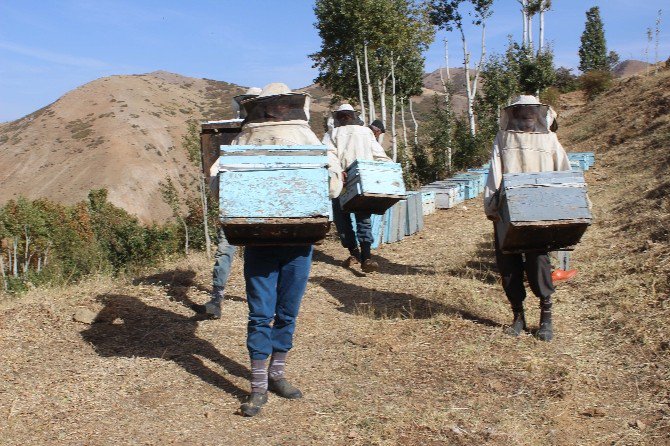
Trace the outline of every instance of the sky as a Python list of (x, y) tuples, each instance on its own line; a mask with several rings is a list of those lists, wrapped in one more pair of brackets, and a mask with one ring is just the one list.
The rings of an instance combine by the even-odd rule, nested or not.
[[(187, 76), (220, 80), (246, 86), (261, 86), (281, 80), (294, 89), (312, 84), (317, 74), (308, 55), (319, 50), (321, 41), (314, 27), (313, 1), (303, 0), (47, 0), (0, 0), (0, 122), (14, 120), (47, 105), (74, 88), (101, 77), (120, 74), (139, 74), (159, 70), (165, 70)], [(654, 27), (658, 10), (663, 9), (658, 60), (666, 60), (670, 54), (670, 1), (664, 0), (553, 0), (553, 10), (546, 14), (546, 40), (553, 46), (556, 66), (577, 67), (579, 40), (584, 27), (585, 11), (593, 6), (600, 6), (609, 51), (617, 51), (623, 59), (645, 60), (646, 30)], [(510, 34), (519, 41), (523, 25), (517, 0), (494, 0), (494, 12), (487, 25), (487, 53), (503, 52)], [(444, 39), (449, 40), (450, 66), (458, 66), (463, 60), (460, 38), (455, 34), (441, 31), (426, 53), (426, 71), (432, 71), (444, 64)], [(480, 57), (479, 29), (468, 27), (467, 37), (474, 61)], [(653, 62), (655, 45), (651, 43), (649, 59)]]

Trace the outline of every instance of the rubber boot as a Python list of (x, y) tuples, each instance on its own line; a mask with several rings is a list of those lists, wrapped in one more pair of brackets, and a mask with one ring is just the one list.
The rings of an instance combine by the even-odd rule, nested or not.
[(514, 336), (519, 336), (522, 332), (526, 330), (526, 326), (525, 313), (523, 307), (518, 308), (513, 308), (513, 312), (514, 318), (511, 326), (506, 328), (505, 331), (508, 334)]
[(536, 334), (536, 337), (540, 340), (547, 342), (551, 341), (553, 338), (552, 315), (552, 304), (551, 297), (542, 299), (540, 307), (541, 309), (540, 321), (540, 325), (539, 329)]

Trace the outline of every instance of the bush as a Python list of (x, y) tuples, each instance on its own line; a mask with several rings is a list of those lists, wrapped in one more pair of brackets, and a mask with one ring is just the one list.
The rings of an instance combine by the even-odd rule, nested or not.
[(592, 100), (600, 94), (609, 89), (612, 83), (612, 76), (611, 72), (598, 70), (593, 70), (582, 75), (579, 79), (580, 87), (585, 93), (588, 99)]
[(561, 92), (558, 88), (554, 87), (550, 87), (541, 93), (540, 98), (543, 103), (550, 105), (555, 109), (558, 108), (558, 104)]

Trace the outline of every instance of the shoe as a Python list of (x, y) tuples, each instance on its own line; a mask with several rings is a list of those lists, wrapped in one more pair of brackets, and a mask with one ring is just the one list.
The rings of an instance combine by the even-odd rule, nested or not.
[(299, 399), (303, 396), (301, 391), (297, 388), (291, 384), (284, 378), (277, 380), (268, 380), (268, 390), (269, 390), (284, 398), (289, 399)]
[(263, 393), (257, 392), (252, 392), (247, 398), (240, 408), (242, 415), (248, 417), (252, 417), (258, 414), (263, 406), (268, 400), (267, 392)]
[(209, 301), (204, 305), (205, 313), (208, 316), (212, 319), (221, 319), (221, 301)]
[(526, 330), (526, 325), (525, 314), (523, 310), (521, 311), (514, 311), (514, 317), (513, 322), (511, 326), (505, 329), (505, 333), (514, 336), (519, 336), (522, 332)]
[(364, 261), (363, 262), (361, 266), (362, 271), (368, 273), (377, 272), (379, 268), (379, 267), (378, 263), (373, 260), (369, 259), (368, 259)]
[(552, 276), (552, 282), (554, 282), (572, 279), (574, 277), (575, 277), (578, 271), (574, 269), (565, 271), (567, 270), (555, 269), (557, 270), (552, 271), (551, 278)]
[(553, 338), (552, 315), (551, 310), (542, 309), (541, 312), (540, 327), (536, 334), (536, 336), (539, 340), (547, 342), (551, 341)]
[(355, 256), (354, 255), (350, 255), (343, 263), (343, 266), (346, 268), (350, 268), (354, 266), (354, 265), (358, 265), (360, 263), (359, 259)]

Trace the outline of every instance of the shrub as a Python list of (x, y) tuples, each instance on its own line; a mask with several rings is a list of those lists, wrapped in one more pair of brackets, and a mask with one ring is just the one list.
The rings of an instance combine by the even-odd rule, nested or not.
[(589, 100), (593, 100), (597, 96), (610, 88), (612, 81), (612, 75), (609, 71), (594, 70), (583, 74), (579, 79), (580, 86)]

